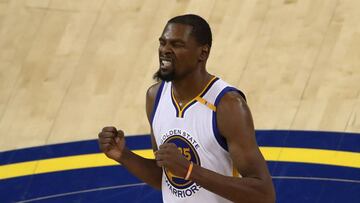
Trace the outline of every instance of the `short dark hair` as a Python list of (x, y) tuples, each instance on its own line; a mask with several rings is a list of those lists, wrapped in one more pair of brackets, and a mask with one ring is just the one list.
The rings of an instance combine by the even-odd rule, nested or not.
[(185, 14), (187, 15), (182, 15), (171, 18), (168, 22), (168, 24), (171, 23), (177, 23), (182, 24), (189, 25), (193, 27), (191, 35), (192, 34), (193, 35), (199, 44), (203, 45), (208, 44), (210, 48), (212, 45), (212, 33), (209, 25), (206, 20), (205, 20), (201, 17), (197, 15), (191, 14)]

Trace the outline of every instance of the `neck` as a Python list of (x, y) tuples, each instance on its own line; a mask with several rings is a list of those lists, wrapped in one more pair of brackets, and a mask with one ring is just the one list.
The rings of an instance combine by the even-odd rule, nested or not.
[(210, 81), (213, 76), (209, 74), (206, 70), (202, 70), (204, 71), (195, 72), (179, 80), (172, 81), (173, 91), (174, 91), (174, 95), (178, 102), (185, 103), (189, 101), (195, 97), (202, 91), (206, 84)]

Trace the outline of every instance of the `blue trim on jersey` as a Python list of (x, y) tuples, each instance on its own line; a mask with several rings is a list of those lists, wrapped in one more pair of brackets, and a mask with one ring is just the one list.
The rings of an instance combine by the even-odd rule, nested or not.
[(173, 96), (172, 93), (173, 95), (172, 90), (172, 86), (171, 89), (170, 94), (172, 95), (170, 95), (172, 103), (176, 111), (176, 117), (179, 117), (179, 110), (177, 106), (176, 101), (175, 101)]
[(199, 96), (202, 97), (209, 91), (209, 90), (213, 85), (215, 82), (219, 80), (220, 79), (216, 77), (208, 86), (204, 92)]
[(161, 95), (163, 88), (163, 87), (165, 83), (166, 82), (162, 81), (158, 90), (156, 97), (155, 102), (152, 113), (151, 114), (151, 127), (153, 122), (153, 121), (157, 107), (158, 107), (158, 105)]
[[(213, 124), (213, 130), (215, 137), (219, 144), (224, 150), (228, 151), (228, 147), (226, 139), (221, 135), (218, 129), (217, 125), (216, 116), (216, 112), (213, 112), (212, 122)], [(231, 91), (233, 91), (238, 92), (245, 100), (245, 95), (239, 90), (233, 87), (229, 87), (229, 86), (223, 89), (216, 98), (214, 106), (215, 104), (216, 108), (220, 102), (221, 98), (227, 93)]]

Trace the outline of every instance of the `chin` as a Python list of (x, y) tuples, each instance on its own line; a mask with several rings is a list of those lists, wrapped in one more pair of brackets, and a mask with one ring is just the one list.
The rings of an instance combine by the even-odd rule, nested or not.
[(162, 69), (158, 69), (158, 71), (154, 74), (153, 79), (155, 79), (157, 81), (162, 81), (169, 82), (174, 80), (174, 72), (170, 71), (171, 72), (164, 72), (160, 70)]

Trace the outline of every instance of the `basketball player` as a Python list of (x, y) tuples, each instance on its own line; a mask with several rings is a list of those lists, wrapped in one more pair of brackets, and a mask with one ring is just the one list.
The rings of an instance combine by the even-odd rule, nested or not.
[(159, 40), (159, 58), (160, 68), (154, 76), (159, 82), (148, 89), (146, 99), (146, 110), (151, 129), (152, 144), (156, 160), (141, 157), (130, 151), (125, 144), (124, 133), (114, 127), (105, 127), (99, 135), (99, 144), (102, 151), (110, 158), (120, 163), (136, 176), (153, 187), (162, 190), (163, 201), (171, 203), (182, 202), (206, 203), (225, 202), (275, 202), (275, 196), (272, 181), (264, 159), (256, 143), (252, 117), (243, 93), (206, 71), (206, 64), (212, 43), (212, 35), (208, 23), (200, 17), (195, 15), (185, 15), (172, 18), (167, 23)]

